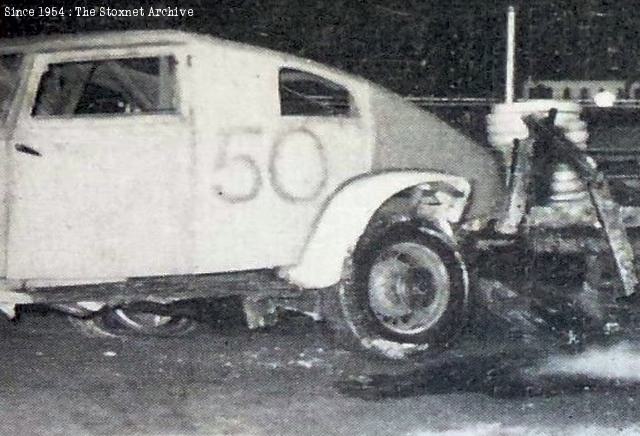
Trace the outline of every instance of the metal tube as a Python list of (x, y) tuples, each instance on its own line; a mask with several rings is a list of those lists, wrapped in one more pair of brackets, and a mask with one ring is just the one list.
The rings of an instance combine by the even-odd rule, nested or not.
[(507, 36), (506, 59), (505, 86), (505, 103), (512, 103), (514, 99), (514, 80), (515, 58), (515, 10), (514, 6), (509, 6), (507, 14)]

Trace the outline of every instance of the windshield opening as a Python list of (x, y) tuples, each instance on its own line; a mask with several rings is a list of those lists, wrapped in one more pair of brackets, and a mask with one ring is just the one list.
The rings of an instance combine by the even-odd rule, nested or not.
[(22, 55), (16, 54), (11, 54), (7, 55), (0, 55), (0, 123), (4, 122), (7, 116), (19, 82), (19, 70), (22, 59)]

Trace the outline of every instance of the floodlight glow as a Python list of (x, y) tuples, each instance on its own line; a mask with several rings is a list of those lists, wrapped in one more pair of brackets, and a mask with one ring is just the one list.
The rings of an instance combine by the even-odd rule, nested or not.
[(593, 98), (595, 104), (599, 107), (613, 107), (616, 97), (612, 92), (608, 91), (601, 91), (596, 94)]

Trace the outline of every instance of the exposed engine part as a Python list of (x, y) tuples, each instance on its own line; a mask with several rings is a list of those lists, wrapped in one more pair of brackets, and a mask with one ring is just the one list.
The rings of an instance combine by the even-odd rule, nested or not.
[(513, 155), (514, 139), (523, 140), (529, 137), (531, 132), (523, 120), (524, 117), (534, 114), (540, 118), (544, 117), (550, 109), (555, 108), (558, 113), (555, 120), (556, 126), (562, 129), (566, 137), (581, 150), (586, 149), (586, 143), (588, 136), (586, 125), (580, 118), (581, 107), (576, 103), (564, 101), (546, 100), (530, 100), (522, 102), (500, 104), (493, 106), (492, 113), (487, 116), (488, 139), (492, 146), (502, 153), (506, 169), (511, 167)]
[(634, 263), (634, 255), (633, 248), (629, 240), (619, 204), (615, 202), (602, 173), (598, 171), (595, 162), (584, 154), (575, 142), (567, 138), (565, 133), (554, 126), (554, 120), (558, 112), (552, 109), (547, 120), (540, 122), (531, 117), (524, 118), (527, 125), (539, 138), (541, 145), (540, 152), (551, 156), (545, 158), (548, 165), (550, 159), (554, 158), (560, 161), (566, 161), (571, 163), (572, 167), (579, 176), (586, 187), (611, 253), (615, 262), (622, 284), (624, 296), (629, 296), (636, 292), (639, 282)]
[(549, 200), (558, 202), (581, 201), (589, 199), (586, 187), (574, 169), (568, 163), (556, 163), (552, 169), (550, 184), (550, 193)]
[(270, 327), (275, 325), (278, 320), (277, 306), (272, 299), (246, 297), (242, 301), (243, 309), (245, 314), (247, 326), (251, 329)]

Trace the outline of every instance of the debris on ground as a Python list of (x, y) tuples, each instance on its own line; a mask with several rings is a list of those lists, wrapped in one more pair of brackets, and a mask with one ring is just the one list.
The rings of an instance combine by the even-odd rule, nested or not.
[(309, 369), (323, 362), (321, 359), (313, 357), (313, 358), (306, 359), (292, 360), (287, 363), (290, 365), (295, 365), (303, 367), (307, 369)]
[(578, 355), (557, 355), (549, 357), (537, 370), (538, 375), (574, 375), (620, 381), (635, 381), (640, 382), (640, 348), (625, 341), (611, 347), (593, 347)]
[[(496, 331), (494, 340), (504, 345), (510, 341), (514, 344), (499, 350), (477, 350), (471, 352), (460, 349), (456, 353), (427, 357), (418, 367), (399, 374), (395, 372), (351, 375), (334, 384), (342, 394), (373, 400), (391, 397), (402, 397), (426, 394), (442, 394), (468, 392), (480, 393), (499, 398), (522, 398), (598, 391), (620, 386), (640, 390), (640, 348), (623, 342), (616, 345), (614, 334), (620, 330), (618, 323), (612, 322), (600, 325), (600, 333), (590, 330), (597, 326), (590, 315), (566, 299), (549, 297), (545, 300), (524, 304), (520, 294), (502, 284), (484, 280), (487, 313), (493, 315)], [(585, 338), (605, 338), (610, 345), (586, 345)], [(524, 342), (510, 334), (515, 331), (531, 336), (533, 340)], [(543, 303), (548, 311), (539, 310)]]
[(377, 374), (347, 378), (336, 383), (337, 389), (344, 394), (368, 400), (376, 400), (392, 397), (407, 397), (426, 394), (443, 394), (473, 392), (500, 398), (521, 398), (544, 397), (606, 390), (623, 387), (640, 391), (640, 363), (630, 363), (630, 359), (640, 360), (640, 351), (632, 351), (623, 346), (604, 350), (594, 350), (576, 355), (551, 357), (547, 360), (528, 356), (508, 356), (501, 354), (486, 356), (468, 356), (464, 358), (455, 358), (424, 365), (421, 369), (402, 374)]

